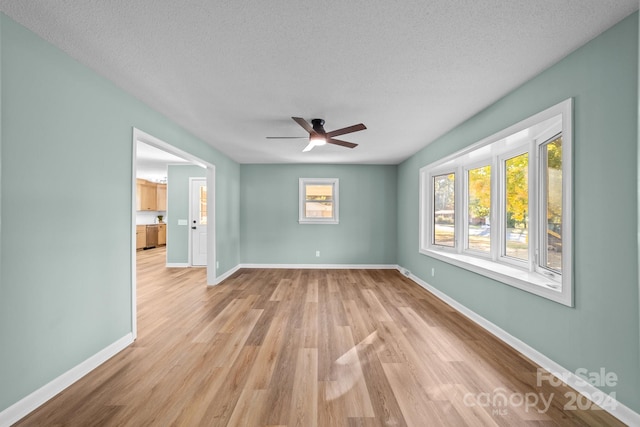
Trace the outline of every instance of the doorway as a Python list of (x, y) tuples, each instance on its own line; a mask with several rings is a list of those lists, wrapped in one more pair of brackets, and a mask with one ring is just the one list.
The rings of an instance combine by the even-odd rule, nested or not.
[[(137, 284), (136, 257), (137, 253), (136, 246), (136, 223), (138, 211), (136, 190), (138, 161), (138, 149), (139, 143), (149, 146), (185, 160), (187, 164), (199, 166), (206, 170), (206, 178), (201, 178), (204, 184), (204, 193), (203, 206), (212, 214), (215, 210), (215, 192), (211, 189), (215, 189), (215, 165), (201, 159), (138, 129), (133, 128), (132, 187), (132, 219), (131, 223), (132, 235), (132, 255), (131, 260), (132, 282), (132, 333), (135, 340), (137, 336)], [(203, 246), (204, 258), (201, 265), (206, 267), (207, 281), (209, 285), (215, 284), (216, 275), (215, 262), (215, 220), (210, 214), (208, 218), (205, 213), (205, 222), (212, 224), (211, 229), (206, 231), (199, 244)], [(185, 263), (184, 267), (190, 267), (191, 258), (191, 242), (192, 236), (187, 225), (187, 220), (180, 218), (171, 218), (170, 213), (171, 200), (167, 200), (168, 208), (167, 228), (173, 227), (178, 235), (183, 228), (189, 242), (189, 263)], [(169, 233), (166, 244), (171, 245), (171, 233)], [(169, 192), (171, 183), (167, 183)], [(189, 193), (188, 187), (184, 193)]]

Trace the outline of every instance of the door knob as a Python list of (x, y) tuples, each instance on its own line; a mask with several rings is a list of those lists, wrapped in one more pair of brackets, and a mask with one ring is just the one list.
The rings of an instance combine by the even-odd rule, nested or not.
[(196, 228), (196, 226), (192, 226), (191, 228), (195, 230)]

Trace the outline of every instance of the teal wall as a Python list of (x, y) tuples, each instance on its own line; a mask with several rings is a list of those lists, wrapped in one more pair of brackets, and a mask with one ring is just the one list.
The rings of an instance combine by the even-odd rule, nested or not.
[[(396, 264), (396, 166), (364, 165), (241, 165), (241, 259), (243, 263), (296, 264)], [(302, 178), (339, 178), (339, 225), (298, 224), (298, 179)], [(320, 257), (315, 256), (316, 250), (320, 251)]]
[(131, 331), (132, 241), (132, 128), (136, 127), (216, 166), (218, 211), (218, 254), (225, 264), (221, 268), (231, 269), (239, 263), (239, 165), (21, 26), (0, 13), (1, 132), (0, 201), (1, 234), (0, 255), (0, 412), (127, 334)]
[[(620, 380), (617, 386), (606, 390), (617, 394), (618, 400), (640, 413), (640, 385), (637, 204), (638, 72), (638, 13), (631, 16), (483, 111), (426, 147), (399, 166), (398, 181), (398, 262), (419, 277), (571, 371), (582, 368), (597, 372), (601, 367), (617, 374)], [(574, 97), (574, 250), (575, 308), (569, 308), (420, 254), (418, 250), (418, 213), (419, 169), (424, 166), (511, 125), (569, 97)], [(437, 268), (435, 277), (430, 276), (431, 267)]]
[(189, 225), (178, 225), (178, 220), (183, 219), (189, 220), (189, 199), (190, 187), (189, 178), (194, 177), (206, 177), (206, 169), (198, 166), (188, 165), (168, 165), (167, 209), (168, 208), (167, 214), (168, 218), (167, 231), (168, 244), (167, 245), (167, 263), (171, 263), (184, 264), (189, 262), (189, 249), (188, 245), (190, 228)]

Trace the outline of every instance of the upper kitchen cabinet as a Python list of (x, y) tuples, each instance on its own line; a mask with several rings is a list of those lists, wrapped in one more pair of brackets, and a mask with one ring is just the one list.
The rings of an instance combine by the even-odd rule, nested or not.
[(157, 211), (166, 211), (167, 209), (167, 185), (165, 184), (157, 184), (156, 191), (156, 203)]
[(136, 179), (136, 189), (137, 211), (166, 211), (166, 184), (158, 184), (141, 179)]
[(146, 211), (156, 211), (157, 199), (156, 184), (145, 180), (138, 179), (136, 183), (137, 195), (137, 204), (138, 202), (137, 210)]

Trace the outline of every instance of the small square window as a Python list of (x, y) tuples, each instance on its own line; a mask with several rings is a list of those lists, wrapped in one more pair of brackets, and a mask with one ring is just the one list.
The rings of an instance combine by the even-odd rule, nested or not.
[(334, 178), (329, 179), (311, 178), (299, 178), (299, 194), (300, 198), (299, 211), (299, 223), (304, 224), (338, 224), (338, 179)]

